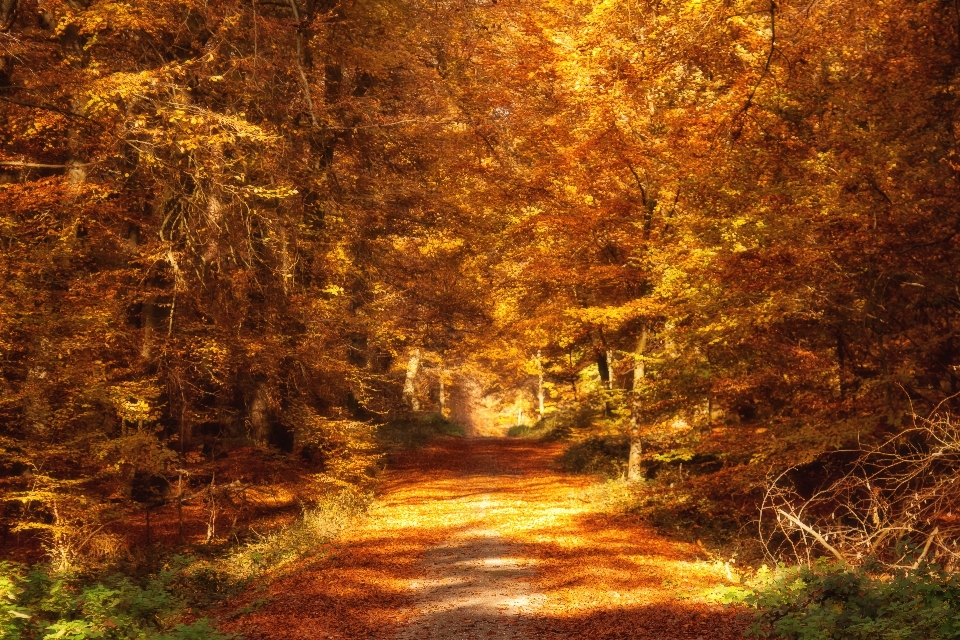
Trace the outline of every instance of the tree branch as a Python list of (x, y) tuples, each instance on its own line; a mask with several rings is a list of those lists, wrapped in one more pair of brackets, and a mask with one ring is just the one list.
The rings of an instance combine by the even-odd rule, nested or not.
[(90, 166), (97, 163), (83, 163), (61, 164), (52, 164), (28, 162), (24, 161), (6, 160), (0, 160), (0, 166), (32, 168), (47, 168), (54, 169), (80, 167)]
[(318, 128), (318, 122), (316, 116), (308, 79), (302, 65), (302, 34), (300, 24), (300, 13), (295, 0), (289, 0), (289, 4), (293, 12), (295, 20), (297, 21), (296, 44), (296, 63), (303, 87), (305, 101), (306, 101), (313, 128)]
[(923, 560), (926, 556), (936, 535), (939, 533), (939, 528), (935, 527), (933, 531), (929, 535), (926, 541), (921, 554), (917, 559), (915, 563), (912, 565), (911, 569), (916, 570), (920, 565)]
[[(776, 22), (775, 18), (776, 4), (774, 0), (771, 0), (769, 10), (771, 34), (770, 48), (765, 63), (764, 67), (746, 102), (736, 117), (743, 118), (747, 113), (751, 107), (756, 94), (763, 81), (769, 72), (776, 45)], [(733, 134), (736, 140), (742, 132), (743, 126), (742, 121)]]
[(815, 530), (811, 527), (805, 524), (797, 518), (781, 509), (778, 509), (777, 512), (811, 535), (838, 559), (843, 563), (847, 564), (846, 559), (842, 556), (838, 550), (831, 545)]
[(54, 112), (65, 116), (86, 121), (106, 131), (107, 126), (99, 122), (86, 116), (53, 106), (40, 104), (23, 102), (6, 97), (0, 95), (0, 101), (2, 101), (21, 106)]

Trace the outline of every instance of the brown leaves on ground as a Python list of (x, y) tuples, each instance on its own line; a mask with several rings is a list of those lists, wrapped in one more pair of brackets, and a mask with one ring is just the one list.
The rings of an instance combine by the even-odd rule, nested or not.
[[(737, 612), (710, 604), (702, 596), (726, 579), (721, 567), (697, 559), (695, 547), (665, 539), (644, 526), (600, 512), (591, 480), (559, 474), (551, 467), (558, 448), (524, 441), (501, 439), (446, 439), (427, 449), (403, 454), (383, 484), (381, 496), (364, 521), (318, 562), (271, 585), (265, 608), (234, 620), (228, 628), (252, 639), (297, 638), (576, 638), (724, 639), (740, 637), (744, 625)], [(252, 593), (236, 606), (264, 597), (264, 593)]]

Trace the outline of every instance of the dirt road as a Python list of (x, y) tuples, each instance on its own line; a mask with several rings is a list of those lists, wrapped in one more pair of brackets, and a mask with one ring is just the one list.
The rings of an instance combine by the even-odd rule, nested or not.
[(697, 555), (697, 548), (665, 539), (648, 529), (608, 515), (598, 506), (596, 480), (562, 474), (551, 468), (559, 448), (521, 439), (443, 439), (427, 449), (405, 453), (395, 462), (367, 519), (332, 548), (329, 556), (277, 582), (259, 597), (268, 603), (260, 610), (237, 619), (230, 627), (250, 639), (327, 638), (418, 640), (624, 638), (679, 640), (739, 638), (744, 624), (732, 612), (705, 602), (704, 592), (724, 582), (725, 570)]

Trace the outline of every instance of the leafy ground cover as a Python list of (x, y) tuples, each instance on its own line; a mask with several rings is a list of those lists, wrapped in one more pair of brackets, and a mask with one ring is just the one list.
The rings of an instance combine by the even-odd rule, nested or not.
[(465, 432), (462, 427), (437, 413), (428, 413), (424, 414), (413, 414), (386, 422), (378, 427), (377, 434), (378, 441), (386, 450), (422, 447), (432, 439), (438, 436), (464, 436)]
[[(48, 565), (29, 566), (10, 562), (0, 562), (0, 637), (21, 640), (65, 638), (80, 640), (91, 638), (154, 640), (225, 640), (233, 635), (220, 633), (202, 613), (215, 609), (253, 584), (264, 585), (302, 559), (325, 554), (329, 543), (357, 517), (370, 501), (367, 495), (355, 488), (347, 487), (331, 492), (290, 523), (236, 544), (217, 544), (193, 548), (197, 555), (153, 556), (154, 570), (145, 562), (118, 568), (112, 572), (102, 566), (100, 571), (55, 571)], [(254, 610), (265, 602), (254, 598), (240, 612)]]
[(763, 568), (745, 581), (745, 585), (721, 589), (716, 593), (720, 601), (747, 603), (755, 609), (756, 615), (748, 636), (789, 640), (818, 640), (826, 638), (839, 638), (845, 640), (906, 640), (918, 638), (945, 640), (960, 637), (960, 583), (956, 574), (950, 574), (933, 565), (922, 564), (910, 569), (899, 569), (891, 573), (879, 571), (880, 567), (850, 567), (822, 559), (811, 566), (779, 567), (774, 570)]
[(139, 584), (122, 575), (113, 575), (100, 582), (86, 584), (75, 576), (53, 574), (38, 568), (30, 570), (8, 563), (0, 563), (0, 636), (9, 640), (22, 640), (67, 638), (71, 640), (84, 640), (89, 638), (155, 640), (226, 640), (230, 637), (220, 633), (211, 626), (208, 620), (189, 615), (186, 597), (177, 591), (175, 583), (181, 574), (181, 566), (190, 559), (178, 558), (177, 566), (160, 572)]

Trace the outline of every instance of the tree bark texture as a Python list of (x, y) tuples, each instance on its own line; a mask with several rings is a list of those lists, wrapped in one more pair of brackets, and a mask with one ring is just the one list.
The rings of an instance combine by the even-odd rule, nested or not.
[(403, 396), (406, 403), (411, 410), (416, 412), (420, 410), (420, 404), (416, 392), (416, 380), (420, 364), (421, 354), (419, 347), (411, 350), (406, 371), (406, 376), (403, 391)]
[(645, 377), (645, 353), (648, 336), (648, 329), (643, 326), (637, 347), (633, 381), (631, 393), (630, 442), (627, 476), (629, 481), (639, 481), (642, 476), (641, 462), (642, 452), (642, 442), (640, 434), (640, 414), (642, 409), (640, 395), (642, 382)]

